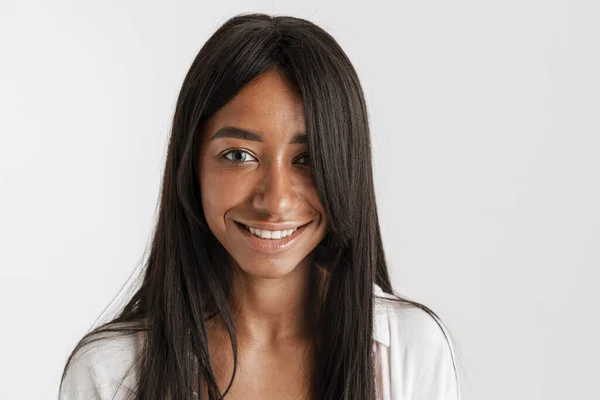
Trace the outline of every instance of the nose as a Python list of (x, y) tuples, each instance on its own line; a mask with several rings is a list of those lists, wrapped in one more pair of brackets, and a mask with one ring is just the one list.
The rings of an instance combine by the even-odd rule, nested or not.
[(279, 161), (263, 166), (262, 174), (258, 177), (257, 190), (253, 199), (253, 205), (257, 210), (262, 212), (266, 215), (275, 220), (285, 220), (296, 206), (298, 201), (294, 182), (293, 173), (290, 166), (286, 166), (285, 162)]

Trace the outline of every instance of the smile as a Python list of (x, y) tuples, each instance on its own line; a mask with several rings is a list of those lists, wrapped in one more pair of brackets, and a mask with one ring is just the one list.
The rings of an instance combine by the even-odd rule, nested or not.
[(258, 251), (268, 253), (275, 253), (287, 250), (293, 246), (298, 240), (312, 221), (298, 227), (280, 230), (268, 230), (251, 227), (235, 221), (236, 225), (239, 229), (245, 242), (252, 248)]
[(286, 230), (272, 230), (260, 229), (248, 226), (245, 226), (252, 234), (263, 239), (281, 239), (290, 236), (293, 232), (297, 230), (297, 228), (294, 228)]

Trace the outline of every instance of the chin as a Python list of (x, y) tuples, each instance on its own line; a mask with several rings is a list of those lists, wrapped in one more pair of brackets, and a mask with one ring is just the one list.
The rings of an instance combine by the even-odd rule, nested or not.
[(280, 260), (274, 259), (266, 259), (263, 257), (257, 257), (252, 261), (245, 257), (245, 262), (238, 263), (236, 259), (237, 268), (243, 273), (255, 278), (270, 279), (277, 279), (298, 272), (310, 264), (308, 259), (306, 258), (295, 261)]

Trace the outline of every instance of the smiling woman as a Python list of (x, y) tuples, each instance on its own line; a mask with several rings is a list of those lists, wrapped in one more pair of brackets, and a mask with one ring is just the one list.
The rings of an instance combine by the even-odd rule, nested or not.
[[(253, 282), (257, 277), (282, 278), (294, 271), (295, 279), (273, 281), (283, 293), (290, 293), (302, 282), (308, 282), (313, 263), (312, 251), (326, 236), (327, 220), (309, 165), (299, 162), (307, 157), (308, 147), (304, 131), (305, 127), (302, 95), (277, 68), (272, 68), (255, 78), (238, 92), (236, 96), (206, 121), (198, 152), (198, 176), (204, 214), (209, 228), (231, 257), (233, 269), (246, 272), (234, 280), (236, 284), (246, 277)], [(280, 284), (285, 281), (288, 289)]]
[(346, 55), (332, 37), (316, 25), (299, 18), (253, 14), (234, 17), (217, 30), (200, 51), (187, 75), (177, 101), (164, 176), (158, 221), (140, 287), (117, 318), (93, 330), (78, 343), (66, 363), (59, 393), (60, 399), (223, 399), (313, 399), (338, 400), (459, 399), (452, 347), (443, 324), (426, 306), (397, 297), (391, 286), (380, 234), (372, 175), (370, 141), (366, 107), (358, 77)]

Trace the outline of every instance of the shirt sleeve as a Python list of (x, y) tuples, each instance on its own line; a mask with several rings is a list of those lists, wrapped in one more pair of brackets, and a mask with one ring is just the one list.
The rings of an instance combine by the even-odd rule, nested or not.
[[(389, 394), (382, 399), (386, 400), (460, 400), (460, 394), (458, 376), (456, 372), (454, 352), (450, 336), (442, 322), (432, 313), (410, 302), (386, 302), (385, 307), (387, 311), (389, 326), (389, 347), (382, 346), (382, 358), (386, 368), (382, 369), (383, 373), (389, 375)], [(382, 383), (388, 384), (385, 378)]]
[(427, 321), (424, 328), (423, 337), (426, 341), (426, 347), (423, 353), (423, 359), (416, 375), (416, 381), (414, 387), (414, 399), (433, 400), (460, 400), (460, 394), (458, 378), (453, 347), (448, 331), (440, 320), (433, 315), (427, 313)]
[(102, 371), (98, 370), (91, 365), (89, 356), (85, 357), (75, 354), (67, 369), (59, 391), (59, 400), (102, 400), (106, 397), (103, 392), (103, 376)]
[(135, 376), (131, 372), (133, 356), (132, 340), (127, 338), (118, 339), (102, 339), (83, 346), (74, 355), (66, 370), (65, 375), (59, 390), (59, 400), (120, 400), (125, 399), (131, 394)]

